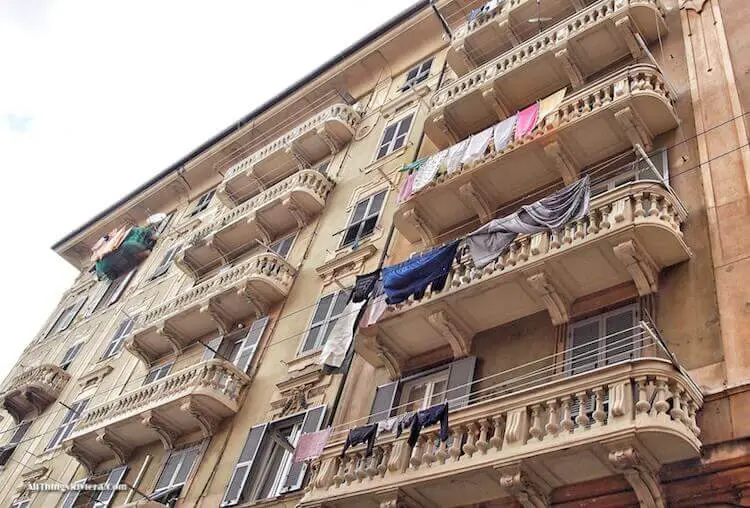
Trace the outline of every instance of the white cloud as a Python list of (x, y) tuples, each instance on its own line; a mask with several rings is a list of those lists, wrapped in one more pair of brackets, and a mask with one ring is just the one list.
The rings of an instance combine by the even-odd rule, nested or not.
[(102, 1), (4, 0), (0, 4), (0, 152), (5, 191), (0, 206), (6, 232), (0, 256), (5, 272), (1, 304), (5, 320), (5, 353), (0, 361), (0, 375), (4, 375), (47, 317), (76, 272), (48, 248), (52, 243), (237, 119), (408, 6), (413, 0), (386, 0), (364, 3), (340, 0), (269, 2), (237, 1)]

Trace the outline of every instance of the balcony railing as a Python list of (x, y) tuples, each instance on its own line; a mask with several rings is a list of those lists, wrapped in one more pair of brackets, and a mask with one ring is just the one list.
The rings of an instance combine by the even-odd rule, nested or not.
[[(623, 185), (591, 199), (588, 215), (579, 221), (568, 223), (562, 230), (519, 236), (497, 260), (482, 269), (476, 269), (467, 251), (453, 265), (445, 288), (439, 292), (428, 289), (423, 297), (388, 306), (377, 323), (357, 336), (354, 347), (367, 360), (375, 366), (387, 365), (394, 372), (407, 371), (413, 359), (427, 353), (458, 357), (468, 355), (475, 334), (547, 309), (553, 324), (568, 322), (570, 305), (577, 299), (631, 281), (641, 296), (658, 290), (659, 270), (690, 258), (692, 253), (684, 241), (681, 229), (687, 215), (678, 198), (658, 181), (644, 180)], [(486, 302), (503, 302), (496, 306)]]
[(45, 364), (27, 369), (11, 381), (7, 390), (1, 395), (2, 407), (9, 412), (17, 423), (27, 419), (37, 417), (53, 402), (57, 399), (70, 378), (69, 374), (57, 365)]
[(673, 96), (662, 74), (652, 65), (635, 65), (616, 72), (565, 99), (556, 111), (546, 117), (531, 135), (513, 141), (501, 151), (491, 150), (488, 154), (448, 175), (443, 174), (399, 206), (394, 218), (398, 230), (412, 242), (422, 241), (429, 245), (444, 232), (478, 217), (485, 223), (500, 206), (563, 178), (567, 183), (577, 178), (581, 169), (600, 162), (631, 147), (639, 145), (647, 151), (652, 150), (654, 137), (678, 126)]
[(305, 225), (323, 209), (328, 195), (333, 187), (333, 183), (328, 177), (314, 170), (303, 170), (291, 176), (241, 204), (227, 211), (194, 232), (188, 241), (186, 247), (177, 255), (176, 264), (190, 275), (196, 276), (227, 261), (238, 257), (257, 246), (256, 239), (269, 244), (281, 234)]
[(206, 438), (211, 436), (221, 420), (236, 413), (239, 409), (242, 395), (249, 381), (248, 377), (226, 361), (215, 359), (200, 363), (91, 408), (82, 417), (70, 437), (62, 443), (67, 452), (78, 459), (90, 472), (101, 462), (115, 457), (124, 464), (132, 452), (137, 448), (160, 440), (166, 449), (172, 449), (176, 439), (183, 435), (200, 430)]
[(296, 275), (296, 270), (282, 258), (274, 253), (263, 253), (252, 257), (227, 270), (223, 271), (142, 315), (131, 338), (126, 341), (126, 348), (148, 364), (160, 357), (173, 352), (177, 352), (194, 343), (202, 336), (216, 330), (227, 333), (235, 323), (250, 316), (266, 314), (270, 306), (286, 297)]
[[(544, 506), (552, 489), (623, 473), (645, 506), (665, 506), (658, 485), (658, 470), (663, 464), (699, 457), (701, 444), (695, 416), (704, 403), (701, 391), (682, 368), (661, 349), (653, 333), (640, 326), (619, 341), (637, 339), (637, 348), (631, 351), (631, 359), (574, 375), (550, 357), (526, 372), (517, 369), (490, 376), (481, 382), (491, 386), (473, 389), (469, 405), (449, 413), (450, 439), (441, 443), (436, 427), (425, 428), (413, 449), (403, 437), (380, 436), (370, 458), (360, 446), (340, 457), (346, 429), (336, 431), (317, 464), (316, 474), (300, 506), (363, 506), (387, 492), (394, 492), (404, 486), (434, 507), (470, 506), (506, 498), (538, 498), (528, 506)], [(456, 485), (472, 486), (457, 490)]]
[(601, 0), (571, 17), (454, 81), (438, 90), (432, 100), (433, 110), (425, 124), (425, 134), (441, 148), (510, 115), (539, 97), (544, 97), (567, 85), (579, 88), (583, 86), (586, 78), (608, 67), (627, 55), (640, 56), (641, 51), (637, 38), (638, 34), (646, 41), (653, 41), (667, 30), (659, 0)]
[(315, 115), (230, 168), (217, 192), (220, 199), (229, 207), (237, 205), (260, 191), (267, 186), (279, 181), (293, 172), (309, 168), (329, 155), (337, 152), (351, 140), (361, 117), (351, 106), (344, 104), (336, 104)]
[[(541, 22), (545, 28), (552, 26), (593, 2), (589, 0), (578, 1), (558, 0), (539, 2), (535, 0), (507, 0), (497, 4), (495, 8), (457, 28), (454, 34), (448, 54), (448, 64), (458, 75), (462, 75), (485, 63), (499, 54), (523, 43), (530, 33), (537, 34)], [(532, 18), (542, 20), (531, 23)]]

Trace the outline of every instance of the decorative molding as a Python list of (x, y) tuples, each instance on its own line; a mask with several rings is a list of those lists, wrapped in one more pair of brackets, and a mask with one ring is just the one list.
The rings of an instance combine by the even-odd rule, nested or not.
[(338, 254), (323, 264), (315, 268), (317, 275), (323, 279), (325, 285), (329, 284), (335, 280), (351, 275), (361, 273), (365, 261), (377, 252), (377, 247), (369, 243), (357, 249)]
[(210, 410), (197, 401), (194, 397), (189, 397), (186, 401), (181, 404), (180, 410), (187, 413), (197, 421), (204, 438), (209, 438), (214, 434), (219, 423), (219, 420), (212, 415)]
[(244, 298), (253, 309), (256, 316), (262, 316), (267, 314), (270, 305), (267, 299), (254, 290), (253, 289), (251, 283), (244, 283), (237, 291), (238, 295)]
[(228, 313), (221, 308), (215, 298), (210, 298), (205, 304), (200, 307), (200, 313), (207, 314), (211, 317), (211, 320), (215, 323), (220, 334), (227, 335), (232, 329), (234, 321)]
[(662, 492), (658, 476), (654, 468), (647, 464), (633, 448), (624, 448), (610, 451), (608, 458), (614, 469), (623, 475), (633, 489), (639, 501), (641, 507), (658, 508), (665, 508), (666, 504), (666, 498)]
[(214, 250), (219, 256), (221, 258), (222, 264), (227, 264), (231, 253), (231, 249), (223, 243), (220, 239), (216, 237), (217, 231), (213, 231), (213, 232), (206, 236), (203, 241), (206, 246)]
[(375, 495), (376, 500), (378, 503), (378, 508), (422, 508), (424, 505), (420, 503), (412, 497), (408, 496), (402, 489), (397, 488), (393, 490), (384, 492), (380, 492)]
[(623, 264), (633, 280), (639, 295), (643, 296), (654, 293), (658, 290), (658, 268), (654, 261), (636, 241), (631, 239), (621, 243), (613, 247), (614, 254), (618, 259)]
[(477, 67), (477, 65), (463, 42), (455, 45), (453, 49), (460, 58), (469, 69), (473, 69)]
[(305, 211), (303, 207), (298, 204), (292, 197), (287, 197), (282, 201), (282, 205), (287, 208), (287, 209), (294, 219), (299, 229), (303, 228), (309, 221), (310, 219), (308, 215)]
[(148, 366), (158, 355), (153, 354), (150, 352), (139, 343), (134, 340), (134, 337), (130, 337), (126, 339), (124, 346), (127, 351), (138, 358), (142, 363)]
[(253, 225), (257, 229), (260, 234), (262, 240), (267, 244), (271, 242), (274, 236), (271, 232), (271, 228), (266, 224), (258, 214), (257, 210), (249, 214), (247, 219), (247, 223)]
[(570, 300), (560, 286), (552, 280), (544, 270), (534, 274), (528, 275), (526, 279), (529, 285), (542, 300), (548, 311), (553, 325), (557, 326), (566, 323), (570, 320)]
[(432, 121), (439, 130), (448, 138), (449, 144), (456, 144), (460, 139), (460, 138), (452, 126), (451, 123), (447, 117), (445, 111), (443, 111), (435, 116), (434, 116)]
[(653, 151), (653, 137), (645, 124), (638, 114), (629, 107), (625, 107), (614, 113), (615, 118), (625, 131), (627, 137), (633, 146), (641, 145), (646, 152)]
[(423, 98), (431, 94), (434, 90), (434, 86), (428, 81), (423, 81), (407, 91), (400, 92), (399, 96), (385, 103), (380, 109), (380, 113), (386, 121), (388, 120), (414, 103), (419, 102)]
[(569, 151), (562, 146), (558, 140), (554, 140), (543, 147), (546, 155), (555, 165), (565, 184), (568, 185), (577, 180), (579, 176), (579, 164), (576, 163)]
[(173, 449), (176, 441), (180, 434), (173, 426), (157, 413), (152, 410), (145, 411), (140, 421), (143, 425), (152, 430), (157, 434), (165, 450), (169, 450)]
[(112, 432), (110, 428), (106, 427), (96, 431), (96, 441), (104, 445), (111, 450), (118, 460), (120, 464), (126, 464), (133, 451), (133, 447), (129, 446), (124, 440)]
[(49, 468), (45, 466), (39, 466), (25, 471), (20, 474), (22, 482), (20, 486), (15, 490), (19, 496), (24, 494), (32, 483), (38, 483), (49, 475)]
[(309, 158), (304, 154), (294, 141), (285, 149), (285, 153), (291, 157), (295, 162), (299, 170), (307, 169), (311, 167), (311, 163)]
[(539, 477), (519, 464), (518, 465), (498, 469), (499, 479), (500, 486), (511, 495), (525, 508), (546, 508), (550, 506), (550, 502), (549, 495), (551, 491), (551, 487)]
[(337, 154), (341, 149), (342, 143), (335, 139), (333, 135), (326, 130), (325, 125), (321, 125), (316, 128), (316, 133), (323, 141), (327, 145), (329, 149), (331, 154)]
[(479, 218), (482, 224), (489, 222), (493, 217), (493, 209), (487, 196), (483, 189), (475, 184), (472, 180), (459, 187), (459, 195), (461, 200), (465, 205), (473, 210)]
[(156, 325), (156, 333), (165, 339), (170, 345), (175, 353), (179, 353), (182, 348), (181, 334), (175, 329), (171, 326), (166, 321), (162, 321)]
[(680, 9), (688, 10), (692, 10), (700, 14), (708, 0), (680, 0)]
[(450, 346), (455, 358), (461, 358), (469, 355), (474, 334), (473, 330), (456, 315), (450, 311), (447, 307), (428, 314), (427, 319), (430, 324), (446, 341)]
[(103, 365), (85, 374), (78, 378), (78, 384), (82, 387), (88, 385), (92, 380), (96, 380), (96, 384), (101, 383), (102, 380), (114, 370), (113, 366), (106, 364), (108, 365)]
[(94, 455), (91, 454), (85, 450), (74, 441), (76, 440), (71, 440), (63, 445), (64, 452), (78, 461), (84, 468), (88, 476), (94, 476), (98, 462)]
[(573, 55), (566, 46), (554, 53), (555, 58), (560, 62), (573, 88), (578, 89), (582, 87), (585, 83), (585, 79), (582, 72), (577, 64)]

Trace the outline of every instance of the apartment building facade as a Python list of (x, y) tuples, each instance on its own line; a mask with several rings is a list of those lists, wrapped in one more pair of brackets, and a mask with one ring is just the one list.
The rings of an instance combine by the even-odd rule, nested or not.
[[(81, 272), (2, 385), (0, 498), (6, 507), (76, 506), (475, 507), (747, 505), (750, 501), (749, 327), (750, 163), (748, 141), (745, 20), (750, 10), (742, 0), (440, 0), (417, 3), (58, 242), (53, 249)], [(560, 227), (514, 236), (507, 247), (480, 268), (462, 242), (442, 285), (433, 282), (402, 301), (369, 300), (353, 337), (349, 368), (330, 372), (318, 360), (336, 322), (351, 314), (350, 292), (357, 276), (416, 259), (585, 178), (590, 198), (584, 212)], [(100, 239), (122, 225), (139, 232), (156, 213), (166, 217), (147, 228), (156, 241), (101, 278), (92, 272), (92, 250)], [(384, 423), (447, 402), (447, 424), (398, 435)], [(301, 435), (332, 429), (321, 455), (304, 463), (292, 460)], [(477, 154), (424, 176), (429, 160), (477, 145)], [(380, 424), (373, 446), (343, 447), (350, 430)], [(122, 485), (122, 489), (59, 490), (56, 485)], [(542, 111), (524, 130), (519, 126), (540, 100)], [(503, 140), (499, 126), (517, 121)]]

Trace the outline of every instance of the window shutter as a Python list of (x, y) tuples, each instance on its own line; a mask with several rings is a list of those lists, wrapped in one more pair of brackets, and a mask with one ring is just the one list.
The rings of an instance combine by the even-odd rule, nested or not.
[(75, 358), (79, 352), (82, 347), (83, 343), (79, 342), (71, 346), (66, 352), (63, 358), (60, 363), (60, 366), (65, 370)]
[(194, 464), (200, 450), (199, 446), (195, 446), (188, 449), (183, 450), (177, 473), (172, 483), (174, 485), (184, 484)]
[(571, 356), (569, 360), (569, 371), (570, 375), (578, 374), (596, 368), (598, 361), (598, 349), (599, 326), (598, 321), (594, 320), (570, 326), (570, 332), (571, 336), (570, 340)]
[(239, 503), (243, 491), (247, 482), (252, 466), (268, 427), (268, 422), (251, 428), (239, 459), (234, 469), (233, 473), (222, 501), (221, 506), (233, 506)]
[[(281, 492), (283, 493), (292, 491), (301, 488), (307, 468), (307, 464), (303, 462), (293, 463), (290, 469)], [(320, 406), (308, 410), (305, 415), (302, 425), (300, 435), (313, 432), (320, 430), (325, 414), (326, 406)]]
[(204, 351), (202, 361), (206, 361), (214, 358), (216, 355), (215, 351), (220, 351), (224, 337), (220, 336), (215, 338), (208, 342), (208, 347), (204, 347)]
[(181, 456), (180, 452), (175, 452), (170, 455), (158, 479), (154, 492), (157, 492), (166, 488), (169, 487), (180, 463)]
[[(100, 491), (92, 508), (108, 508), (110, 505), (117, 490), (113, 489), (109, 490)], [(105, 482), (107, 485), (114, 486), (120, 484), (128, 469), (128, 466), (123, 466), (117, 467), (111, 470)]]
[(469, 402), (469, 397), (472, 390), (471, 382), (473, 382), (476, 363), (476, 356), (471, 356), (455, 361), (450, 365), (448, 381), (446, 392), (446, 399), (449, 404), (449, 409), (461, 408), (467, 406)]
[[(80, 495), (81, 491), (77, 489), (71, 489), (66, 492), (61, 503), (60, 508), (74, 508)], [(81, 485), (86, 483), (88, 479), (84, 478), (84, 479), (77, 481), (72, 485)]]
[(166, 229), (171, 221), (174, 215), (174, 212), (170, 212), (158, 225), (154, 233), (157, 236), (161, 235)]
[(384, 420), (390, 417), (396, 395), (399, 382), (395, 381), (384, 385), (378, 386), (376, 391), (368, 422), (370, 424)]
[(61, 317), (59, 322), (55, 329), (55, 332), (65, 331), (71, 324), (78, 313), (85, 303), (86, 299), (84, 297), (65, 310), (65, 314)]
[(258, 343), (264, 332), (269, 320), (269, 316), (265, 316), (253, 322), (247, 334), (244, 339), (234, 362), (236, 367), (243, 372), (247, 372), (254, 356)]
[(21, 441), (23, 437), (26, 433), (31, 424), (31, 421), (23, 421), (16, 427), (15, 431), (8, 444), (11, 445), (17, 445)]
[(622, 311), (607, 316), (604, 321), (605, 349), (605, 364), (611, 364), (629, 360), (634, 354), (634, 341), (635, 331), (633, 328), (637, 322), (636, 307), (633, 306)]
[(137, 316), (132, 316), (122, 321), (107, 347), (101, 358), (107, 358), (115, 354), (119, 351), (124, 338), (129, 334), (132, 329)]
[(91, 315), (96, 311), (99, 304), (102, 299), (107, 292), (109, 288), (113, 281), (108, 280), (98, 281), (96, 288), (92, 294), (85, 315), (87, 317)]
[(136, 269), (133, 269), (122, 278), (113, 292), (109, 299), (106, 303), (107, 306), (111, 305), (118, 300), (133, 277), (135, 275)]
[(159, 264), (154, 271), (150, 279), (154, 279), (163, 275), (167, 272), (170, 266), (173, 259), (179, 248), (179, 246), (173, 246), (172, 248), (168, 249)]
[(41, 337), (46, 337), (50, 334), (57, 323), (66, 309), (62, 308), (57, 311), (49, 321), (47, 325), (41, 335)]

